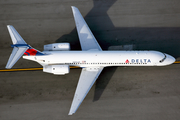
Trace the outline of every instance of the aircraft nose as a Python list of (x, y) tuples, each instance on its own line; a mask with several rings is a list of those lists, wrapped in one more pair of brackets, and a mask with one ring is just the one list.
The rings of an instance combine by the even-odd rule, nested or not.
[(166, 54), (166, 60), (167, 64), (171, 64), (175, 62), (176, 60), (173, 56)]

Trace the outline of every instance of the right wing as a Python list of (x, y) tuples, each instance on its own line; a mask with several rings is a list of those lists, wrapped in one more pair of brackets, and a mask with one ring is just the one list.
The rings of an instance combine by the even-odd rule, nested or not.
[(88, 68), (83, 68), (81, 73), (80, 77), (76, 90), (73, 100), (69, 113), (69, 115), (71, 115), (76, 112), (76, 111), (84, 99), (91, 88), (98, 77), (103, 69), (103, 67), (86, 67)]
[(72, 5), (72, 9), (75, 21), (78, 34), (82, 50), (85, 51), (89, 50), (93, 50), (102, 51), (102, 50), (94, 36), (89, 28), (81, 14), (78, 9), (79, 8), (77, 8), (73, 6)]

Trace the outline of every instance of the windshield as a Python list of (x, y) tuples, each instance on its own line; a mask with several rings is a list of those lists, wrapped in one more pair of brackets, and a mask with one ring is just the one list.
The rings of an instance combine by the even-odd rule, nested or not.
[(162, 63), (166, 58), (166, 55), (163, 53), (165, 57), (161, 60), (158, 62)]

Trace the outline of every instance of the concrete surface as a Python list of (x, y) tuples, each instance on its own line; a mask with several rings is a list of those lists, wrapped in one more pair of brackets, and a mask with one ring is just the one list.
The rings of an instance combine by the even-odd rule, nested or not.
[[(1, 93), (0, 106), (0, 116), (1, 120), (14, 119), (28, 119), (30, 120), (35, 119), (39, 120), (40, 119), (47, 120), (51, 119), (55, 120), (62, 119), (111, 119), (119, 120), (117, 119), (128, 120), (134, 119), (141, 120), (145, 119), (149, 120), (154, 119), (162, 119), (167, 120), (169, 119), (178, 120), (180, 116), (180, 88), (179, 90), (180, 82), (180, 76), (178, 76), (179, 70), (179, 64), (172, 64), (174, 65), (163, 67), (118, 67), (114, 73), (108, 71), (114, 68), (106, 68), (99, 77), (97, 85), (93, 87), (76, 113), (72, 116), (67, 115), (69, 110), (80, 72), (80, 69), (71, 69), (71, 74), (63, 76), (55, 76), (50, 74), (46, 74), (41, 71), (25, 72), (10, 72), (0, 73), (1, 75), (0, 89)], [(103, 90), (104, 91), (99, 100), (94, 102), (93, 103), (94, 92), (99, 93)], [(108, 81), (105, 91), (103, 88)]]
[[(180, 79), (179, 75), (180, 69), (179, 63), (164, 67), (112, 67), (104, 69), (96, 83), (93, 87), (76, 113), (72, 116), (67, 116), (71, 103), (81, 70), (82, 69), (71, 69), (70, 74), (63, 76), (56, 76), (38, 71), (10, 72), (0, 72), (0, 120), (17, 120), (21, 119), (32, 120), (36, 120), (83, 119), (96, 119), (133, 120), (143, 120), (162, 119), (167, 120), (171, 119), (175, 120), (179, 120), (180, 116), (180, 88), (179, 90)], [(43, 50), (43, 45), (58, 42), (70, 42), (72, 50), (81, 50), (79, 42), (72, 13), (70, 6), (74, 6), (78, 7), (98, 41), (104, 50), (108, 50), (114, 48), (120, 49), (124, 46), (133, 46), (133, 50), (156, 50), (170, 54), (177, 58), (180, 56), (180, 9), (178, 0), (153, 0), (149, 1), (135, 0), (71, 0), (33, 0), (29, 1), (19, 0), (0, 0), (0, 69), (4, 69), (12, 49), (9, 44), (12, 44), (6, 25), (10, 24), (14, 26), (27, 43), (39, 50)], [(37, 63), (20, 59), (13, 68), (41, 67)]]

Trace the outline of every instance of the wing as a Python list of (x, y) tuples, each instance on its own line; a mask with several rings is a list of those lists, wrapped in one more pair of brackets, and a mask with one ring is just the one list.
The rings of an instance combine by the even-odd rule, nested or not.
[(102, 50), (94, 36), (89, 28), (81, 14), (78, 9), (79, 8), (77, 8), (73, 6), (72, 5), (72, 9), (75, 21), (78, 34), (82, 50), (84, 51), (91, 50), (95, 50), (102, 51)]
[(96, 80), (103, 69), (103, 67), (97, 67), (91, 68), (93, 67), (89, 67), (87, 68), (83, 68), (81, 73), (80, 77), (76, 90), (73, 100), (69, 113), (69, 115), (71, 115), (76, 112), (76, 111), (84, 99), (91, 88)]

